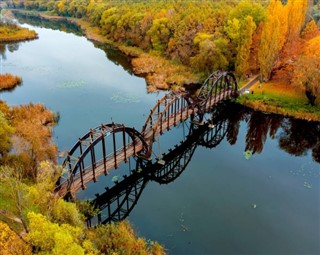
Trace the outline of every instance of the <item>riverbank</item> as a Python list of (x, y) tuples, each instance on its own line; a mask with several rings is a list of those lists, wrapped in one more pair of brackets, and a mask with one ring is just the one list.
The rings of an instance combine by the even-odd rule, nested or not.
[[(157, 90), (172, 90), (176, 89), (181, 90), (189, 89), (192, 85), (201, 83), (201, 75), (193, 72), (186, 66), (176, 64), (171, 61), (167, 60), (160, 56), (147, 53), (136, 47), (131, 47), (112, 42), (104, 37), (99, 28), (91, 25), (88, 21), (81, 19), (48, 15), (48, 14), (36, 11), (28, 11), (14, 10), (17, 12), (50, 20), (58, 20), (70, 22), (79, 26), (88, 40), (99, 43), (112, 45), (120, 50), (125, 54), (130, 57), (133, 71), (136, 75), (144, 77), (146, 81), (148, 92), (153, 92)], [(243, 82), (250, 93), (243, 94), (238, 100), (239, 103), (259, 111), (274, 113), (311, 121), (320, 121), (320, 111), (319, 106), (313, 107), (309, 105), (303, 91), (298, 91), (288, 85), (284, 91), (281, 85), (279, 89), (279, 82), (272, 81), (261, 86), (259, 82), (252, 83), (250, 80)]]
[[(72, 18), (68, 18), (68, 20), (78, 25), (89, 40), (100, 43), (106, 43), (114, 46), (131, 58), (131, 62), (134, 74), (145, 78), (148, 92), (154, 92), (157, 90), (169, 90), (176, 89), (181, 90), (188, 89), (188, 86), (201, 83), (201, 76), (186, 66), (172, 62), (156, 54), (145, 53), (140, 49), (136, 47), (132, 47), (115, 43), (107, 39), (101, 34), (101, 30), (97, 27), (91, 26), (89, 22), (81, 19)], [(41, 13), (37, 13), (44, 18), (50, 18), (50, 16)]]
[(117, 44), (105, 38), (98, 27), (93, 26), (87, 21), (82, 19), (67, 17), (53, 16), (46, 13), (35, 11), (14, 10), (14, 12), (18, 12), (27, 15), (49, 20), (54, 20), (67, 21), (77, 25), (80, 27), (85, 37), (89, 40), (97, 43), (108, 44), (117, 48), (126, 55), (131, 58), (131, 63), (134, 74), (145, 78), (148, 92), (154, 92), (157, 90), (184, 90), (193, 85), (201, 83), (201, 75), (195, 72), (190, 68), (180, 64), (175, 63), (162, 57), (155, 53), (144, 53), (140, 48)]
[[(16, 24), (4, 21), (3, 20), (0, 24), (0, 43), (4, 43), (17, 42), (31, 40), (37, 39), (38, 37), (37, 33), (35, 31), (20, 27)], [(10, 17), (10, 13), (5, 13), (4, 15)]]
[[(308, 101), (303, 90), (298, 88), (293, 89), (291, 85), (284, 82), (282, 83), (278, 81), (271, 81), (267, 83), (262, 83), (258, 80), (245, 89), (247, 90), (239, 97), (237, 101), (241, 104), (255, 110), (270, 113), (280, 114), (280, 115), (302, 119), (309, 121), (320, 121), (320, 106), (311, 106)], [(246, 85), (242, 86), (245, 87)]]

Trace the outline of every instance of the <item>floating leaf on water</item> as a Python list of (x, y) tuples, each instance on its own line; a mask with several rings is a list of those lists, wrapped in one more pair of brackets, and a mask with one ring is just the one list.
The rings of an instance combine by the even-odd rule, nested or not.
[(141, 97), (139, 96), (133, 95), (129, 93), (122, 91), (117, 91), (113, 93), (113, 95), (109, 98), (113, 101), (117, 103), (139, 103), (141, 101)]
[(253, 151), (252, 150), (248, 150), (244, 152), (244, 156), (246, 160), (248, 160), (252, 157), (253, 153)]
[(191, 229), (187, 226), (181, 224), (182, 231), (185, 232), (189, 232), (190, 230)]
[(85, 85), (85, 81), (83, 80), (68, 80), (63, 82), (62, 82), (57, 85), (58, 88), (76, 88), (83, 87)]
[(308, 188), (309, 189), (313, 188), (312, 187), (312, 185), (310, 183), (306, 182), (304, 182), (304, 187)]
[(118, 176), (114, 176), (112, 179), (112, 182), (115, 182), (113, 183), (118, 182), (119, 178)]

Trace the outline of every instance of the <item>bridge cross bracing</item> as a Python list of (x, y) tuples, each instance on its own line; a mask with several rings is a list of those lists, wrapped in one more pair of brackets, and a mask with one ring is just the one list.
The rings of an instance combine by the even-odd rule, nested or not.
[(85, 189), (87, 183), (94, 181), (101, 175), (108, 175), (109, 171), (117, 168), (121, 162), (126, 162), (132, 156), (143, 158), (145, 160), (151, 160), (152, 152), (152, 146), (157, 136), (162, 134), (167, 131), (172, 127), (190, 118), (195, 122), (201, 122), (204, 113), (212, 109), (216, 105), (223, 101), (236, 97), (238, 94), (237, 82), (233, 74), (229, 72), (223, 72), (217, 71), (210, 75), (203, 84), (199, 90), (197, 96), (191, 96), (187, 93), (175, 93), (167, 94), (157, 102), (149, 114), (140, 132), (133, 128), (127, 127), (121, 124), (103, 124), (91, 130), (78, 140), (69, 152), (62, 165), (66, 171), (65, 175), (60, 178), (56, 190), (61, 196), (65, 196), (67, 193), (74, 194), (80, 189)]

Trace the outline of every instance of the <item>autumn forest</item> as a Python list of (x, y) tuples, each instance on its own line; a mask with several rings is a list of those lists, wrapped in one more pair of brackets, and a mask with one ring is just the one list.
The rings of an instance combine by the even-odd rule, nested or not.
[[(232, 71), (236, 76), (240, 87), (253, 80), (253, 84), (236, 102), (256, 110), (290, 116), (309, 121), (320, 121), (320, 0), (240, 0), (201, 0), (197, 1), (181, 0), (142, 1), (84, 0), (8, 0), (0, 2), (3, 15), (11, 18), (16, 13), (50, 19), (67, 20), (79, 26), (86, 37), (93, 41), (110, 45), (117, 48), (130, 58), (133, 73), (145, 78), (148, 92), (162, 90), (185, 91), (202, 83), (213, 71), (220, 70)], [(58, 196), (54, 191), (56, 182), (63, 173), (63, 169), (57, 164), (58, 149), (52, 138), (52, 129), (59, 121), (59, 113), (53, 113), (41, 104), (31, 103), (26, 105), (10, 106), (0, 99), (0, 254), (166, 254), (165, 248), (156, 242), (150, 242), (136, 235), (131, 225), (127, 222), (115, 223), (88, 229), (84, 224), (86, 217), (97, 215), (96, 211), (86, 202), (71, 203)], [(6, 43), (37, 39), (37, 34), (33, 31), (22, 28), (8, 20), (1, 20), (0, 29), (0, 43)], [(23, 78), (16, 75), (0, 73), (0, 91), (9, 91), (23, 83)], [(311, 150), (314, 160), (319, 161), (319, 138), (309, 138), (310, 144), (304, 147)], [(259, 149), (251, 150), (256, 147), (248, 142), (245, 151), (262, 152), (262, 141)], [(300, 153), (297, 148), (296, 156), (304, 154), (306, 150)], [(278, 126), (272, 126), (270, 122), (275, 134)], [(267, 136), (268, 129), (263, 136)]]

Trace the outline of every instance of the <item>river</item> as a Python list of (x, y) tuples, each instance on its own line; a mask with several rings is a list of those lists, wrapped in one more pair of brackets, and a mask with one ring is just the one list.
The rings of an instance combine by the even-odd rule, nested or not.
[[(192, 143), (192, 153), (186, 154), (190, 157), (183, 170), (174, 181), (161, 185), (155, 181), (150, 181), (143, 186), (143, 190), (128, 218), (139, 235), (162, 243), (170, 254), (320, 254), (320, 123), (311, 123), (253, 111), (231, 103), (232, 114), (224, 116), (221, 123), (226, 123), (226, 128), (220, 141), (211, 148), (196, 141)], [(46, 24), (23, 24), (37, 31), (40, 39), (2, 47), (1, 71), (11, 73), (23, 77), (23, 85), (10, 92), (1, 92), (0, 97), (11, 105), (31, 103), (44, 103), (51, 110), (60, 114), (60, 121), (54, 129), (54, 138), (60, 151), (67, 151), (86, 131), (103, 123), (121, 123), (140, 130), (145, 120), (156, 101), (163, 96), (165, 92), (147, 93), (144, 79), (133, 75), (130, 69), (129, 61), (119, 52), (111, 47), (95, 45), (80, 34), (74, 28), (69, 31), (65, 26), (54, 26), (53, 30)], [(154, 144), (154, 151), (158, 156), (185, 140), (191, 126), (188, 121), (169, 131)], [(95, 198), (96, 193), (103, 193), (111, 178), (120, 175), (115, 171), (114, 175), (99, 178), (98, 183), (91, 183), (87, 189), (76, 194), (79, 199)], [(123, 166), (121, 170), (130, 173), (135, 162), (133, 158), (128, 165)]]

